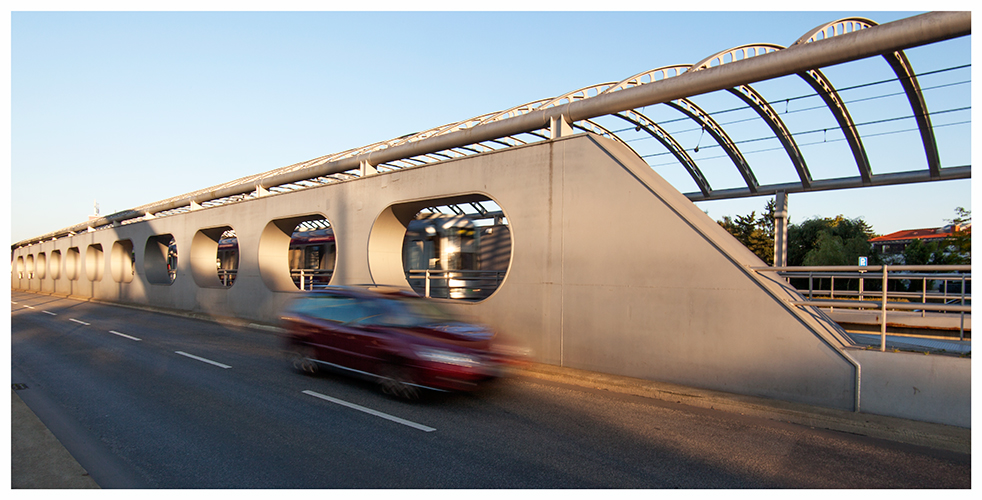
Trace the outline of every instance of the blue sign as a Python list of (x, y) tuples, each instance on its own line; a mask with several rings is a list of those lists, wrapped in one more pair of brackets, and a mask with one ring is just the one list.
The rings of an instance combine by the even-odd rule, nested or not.
[(864, 266), (862, 267), (868, 266), (868, 257), (863, 256), (858, 258), (859, 263), (857, 264), (860, 266)]

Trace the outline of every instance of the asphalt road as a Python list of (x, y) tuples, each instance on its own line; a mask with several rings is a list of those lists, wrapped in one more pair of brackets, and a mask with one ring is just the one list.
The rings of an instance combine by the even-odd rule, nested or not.
[(17, 392), (102, 488), (873, 488), (970, 488), (970, 455), (613, 392), (524, 377), (506, 378), (474, 394), (437, 394), (415, 403), (386, 398), (371, 383), (333, 374), (311, 377), (295, 373), (282, 357), (278, 336), (261, 330), (42, 295), (11, 292), (11, 382), (29, 387)]

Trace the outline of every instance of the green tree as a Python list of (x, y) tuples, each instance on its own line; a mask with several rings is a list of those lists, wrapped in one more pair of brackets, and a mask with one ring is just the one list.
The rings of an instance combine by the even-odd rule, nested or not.
[(766, 204), (764, 214), (757, 218), (756, 210), (745, 216), (736, 216), (735, 220), (729, 216), (725, 216), (717, 222), (732, 235), (765, 262), (769, 264), (773, 262), (774, 256), (774, 239), (773, 232), (774, 210), (774, 203), (772, 199)]
[(877, 256), (871, 254), (871, 246), (868, 240), (875, 236), (873, 229), (862, 218), (848, 219), (841, 215), (830, 218), (815, 218), (809, 219), (800, 224), (790, 224), (788, 230), (788, 266), (813, 265), (856, 265), (860, 256), (871, 256), (874, 264), (878, 260)]
[(954, 260), (953, 264), (971, 264), (971, 211), (959, 206), (955, 210), (956, 214), (955, 218), (948, 221), (955, 226), (954, 234), (949, 238), (947, 243), (951, 246), (953, 251), (957, 256)]
[(937, 241), (914, 240), (905, 247), (903, 254), (905, 265), (944, 265), (965, 264), (971, 262), (971, 212), (961, 207), (956, 207), (957, 217), (946, 221), (954, 226), (953, 235)]

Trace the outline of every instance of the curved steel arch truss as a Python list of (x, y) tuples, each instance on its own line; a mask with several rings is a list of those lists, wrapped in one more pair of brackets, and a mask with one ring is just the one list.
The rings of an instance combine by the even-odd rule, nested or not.
[(759, 183), (739, 149), (729, 136), (711, 116), (690, 100), (684, 98), (676, 101), (666, 102), (665, 104), (679, 111), (701, 124), (704, 131), (708, 132), (723, 149), (736, 166), (751, 192), (756, 193)]
[[(903, 88), (911, 108), (921, 136), (931, 179), (940, 179), (940, 160), (935, 136), (925, 101), (915, 74), (905, 53), (901, 50), (882, 55), (896, 75)], [(866, 18), (852, 17), (838, 20), (817, 27), (807, 33), (797, 40), (794, 45), (800, 45), (817, 41), (872, 27), (879, 25), (875, 22)]]
[[(756, 192), (758, 185), (756, 177), (739, 149), (717, 121), (689, 99), (682, 99), (663, 103), (682, 113), (699, 124), (704, 131), (708, 131), (715, 141), (721, 146), (738, 170), (750, 190)], [(710, 185), (691, 157), (662, 127), (652, 128), (640, 125), (651, 135), (662, 143), (684, 167), (696, 183), (703, 195), (708, 197), (711, 193)], [(679, 75), (696, 67), (692, 65), (672, 65), (658, 68), (635, 75), (615, 84), (610, 85), (603, 91), (609, 93), (659, 81)], [(645, 117), (643, 121), (618, 115), (616, 115), (638, 125), (643, 122), (652, 123)], [(635, 110), (631, 110), (634, 114), (641, 115)]]
[(818, 94), (832, 113), (848, 144), (856, 162), (863, 185), (867, 186), (871, 185), (872, 173), (868, 158), (855, 124), (844, 103), (835, 89), (821, 71), (816, 68), (799, 74)]
[(705, 197), (710, 197), (712, 193), (711, 186), (694, 161), (684, 148), (668, 132), (644, 115), (634, 110), (629, 110), (612, 115), (636, 125), (638, 131), (643, 130), (662, 144), (685, 168)]
[[(779, 115), (761, 95), (748, 84), (726, 89), (731, 93), (742, 100), (764, 120), (781, 143), (795, 168), (802, 185), (806, 190), (810, 187), (812, 179), (802, 154), (793, 136)], [(772, 44), (750, 44), (740, 46), (714, 54), (693, 65), (691, 71), (696, 71), (758, 56), (785, 49), (782, 45)]]
[(728, 89), (728, 91), (744, 101), (750, 107), (766, 122), (783, 146), (796, 170), (802, 185), (806, 190), (810, 187), (812, 179), (804, 158), (793, 136), (772, 106), (755, 90), (747, 84), (734, 88)]

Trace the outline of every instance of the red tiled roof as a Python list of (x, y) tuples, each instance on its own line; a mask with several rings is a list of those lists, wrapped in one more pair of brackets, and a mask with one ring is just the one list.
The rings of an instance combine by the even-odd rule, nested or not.
[(944, 232), (944, 228), (927, 228), (923, 229), (904, 230), (871, 239), (870, 243), (922, 239), (944, 238), (952, 235), (952, 231)]

